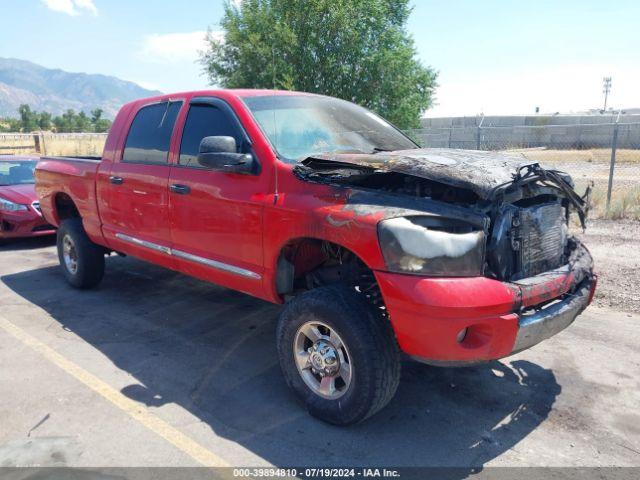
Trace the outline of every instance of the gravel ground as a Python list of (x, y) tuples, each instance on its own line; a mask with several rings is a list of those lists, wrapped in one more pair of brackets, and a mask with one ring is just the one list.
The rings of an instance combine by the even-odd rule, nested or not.
[(579, 237), (583, 239), (594, 257), (596, 271), (599, 275), (599, 283), (594, 302), (598, 307), (612, 308), (626, 312), (640, 312), (640, 295), (637, 290), (640, 283), (640, 221), (590, 220), (586, 232), (576, 232)]

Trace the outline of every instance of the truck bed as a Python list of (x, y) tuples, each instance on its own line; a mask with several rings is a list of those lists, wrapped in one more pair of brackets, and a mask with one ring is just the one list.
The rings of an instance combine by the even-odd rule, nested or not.
[(91, 239), (97, 243), (102, 243), (101, 224), (96, 197), (96, 175), (101, 163), (101, 157), (83, 156), (45, 157), (41, 158), (36, 167), (35, 175), (36, 179), (36, 189), (40, 202), (43, 215), (57, 227), (63, 219), (58, 213), (65, 210), (58, 207), (67, 201), (76, 208)]

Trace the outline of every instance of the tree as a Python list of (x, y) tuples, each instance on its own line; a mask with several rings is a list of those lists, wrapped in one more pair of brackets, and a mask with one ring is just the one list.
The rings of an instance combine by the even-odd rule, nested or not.
[(103, 133), (108, 131), (110, 127), (111, 123), (109, 120), (102, 118), (103, 110), (99, 108), (95, 108), (91, 113), (91, 122), (93, 126), (93, 131), (99, 133)]
[(31, 110), (30, 106), (25, 104), (21, 104), (18, 109), (18, 111), (20, 118), (20, 127), (21, 131), (26, 132), (31, 132), (37, 129), (38, 125), (38, 117), (37, 113)]
[(75, 122), (74, 131), (77, 132), (92, 132), (92, 127), (90, 119), (84, 112), (85, 111), (80, 111), (75, 118)]
[(63, 129), (57, 132), (76, 132), (76, 117), (77, 115), (74, 109), (67, 109), (67, 111), (63, 113), (61, 117), (62, 119), (62, 123)]
[(0, 121), (0, 132), (20, 132), (21, 124), (20, 120), (13, 118), (2, 118)]
[(44, 131), (54, 130), (58, 133), (81, 132), (92, 132), (103, 133), (108, 131), (112, 123), (110, 120), (102, 118), (103, 110), (98, 108), (93, 110), (90, 117), (82, 111), (77, 114), (73, 109), (69, 109), (60, 116), (53, 117), (51, 113), (43, 111), (43, 112), (32, 111), (29, 105), (23, 104), (18, 109), (19, 119), (12, 118), (0, 119), (0, 131), (5, 132), (32, 132), (37, 130)]
[(48, 112), (39, 112), (37, 118), (38, 129), (42, 131), (46, 131), (51, 130), (52, 126), (52, 114)]
[(412, 38), (405, 29), (411, 10), (408, 0), (244, 0), (240, 5), (226, 1), (221, 23), (224, 39), (210, 31), (207, 36), (208, 47), (200, 59), (211, 83), (227, 88), (277, 88), (325, 94), (349, 100), (369, 108), (387, 118), (401, 128), (415, 128), (419, 126), (420, 116), (432, 103), (437, 73), (418, 61)]
[(59, 133), (69, 131), (65, 128), (67, 128), (67, 124), (64, 118), (60, 116), (56, 116), (53, 120), (54, 127), (56, 132)]
[(103, 110), (99, 108), (97, 108), (91, 111), (91, 123), (95, 124), (96, 123), (101, 119), (103, 114)]

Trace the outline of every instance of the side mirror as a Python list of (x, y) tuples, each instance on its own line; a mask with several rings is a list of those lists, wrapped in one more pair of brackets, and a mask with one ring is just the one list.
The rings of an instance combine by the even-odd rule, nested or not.
[(237, 153), (237, 148), (235, 138), (228, 136), (210, 136), (202, 139), (199, 147), (198, 162), (201, 166), (216, 170), (221, 170), (234, 173), (252, 173), (254, 166), (254, 157), (250, 154)]

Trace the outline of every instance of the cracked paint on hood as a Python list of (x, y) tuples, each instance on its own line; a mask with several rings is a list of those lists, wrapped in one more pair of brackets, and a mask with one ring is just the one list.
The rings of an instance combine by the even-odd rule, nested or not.
[(443, 149), (415, 149), (409, 150), (366, 154), (352, 153), (336, 153), (315, 155), (304, 160), (297, 168), (299, 174), (312, 176), (316, 172), (321, 176), (323, 171), (330, 175), (333, 170), (345, 170), (361, 167), (379, 172), (395, 172), (431, 180), (456, 187), (464, 188), (474, 191), (480, 198), (488, 198), (496, 187), (511, 182), (522, 167), (537, 164), (518, 154), (483, 151)]

